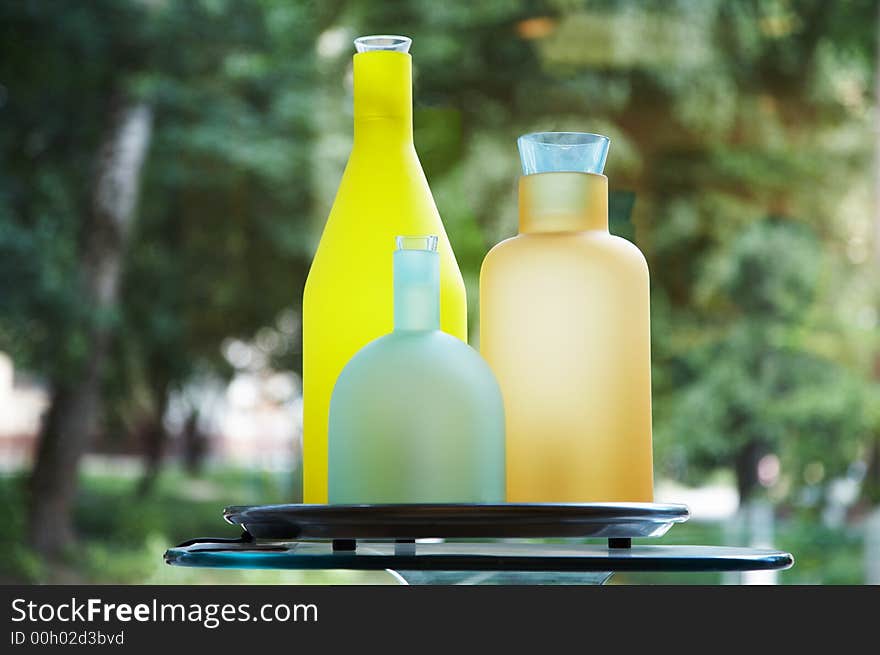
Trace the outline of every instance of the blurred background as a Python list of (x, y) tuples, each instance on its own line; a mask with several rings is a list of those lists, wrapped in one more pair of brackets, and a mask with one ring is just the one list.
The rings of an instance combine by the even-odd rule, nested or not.
[(657, 500), (689, 503), (694, 519), (670, 532), (663, 542), (770, 546), (795, 552), (794, 570), (748, 577), (632, 575), (612, 579), (628, 582), (880, 583), (880, 195), (878, 111), (878, 3), (874, 0), (560, 0), (406, 1), (297, 0), (7, 0), (0, 5), (0, 503), (6, 532), (0, 543), (0, 582), (393, 582), (385, 574), (237, 572), (172, 569), (161, 564), (165, 547), (194, 536), (236, 534), (219, 516), (224, 505), (297, 501), (300, 497), (301, 381), (300, 308), (305, 276), (351, 145), (351, 39), (373, 33), (409, 34), (413, 42), (416, 145), (468, 286), (472, 343), (478, 345), (477, 272), (488, 248), (516, 232), (517, 135), (538, 130), (592, 131), (613, 139), (607, 169), (612, 190), (612, 231), (634, 241), (646, 255), (652, 272), (653, 380)]

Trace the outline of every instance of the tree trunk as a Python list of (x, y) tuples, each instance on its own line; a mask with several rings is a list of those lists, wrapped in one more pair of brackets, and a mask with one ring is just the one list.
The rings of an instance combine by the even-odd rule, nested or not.
[(160, 390), (154, 392), (153, 412), (147, 421), (147, 425), (143, 431), (144, 449), (144, 473), (138, 486), (137, 493), (138, 497), (144, 497), (150, 494), (153, 490), (160, 471), (167, 442), (167, 431), (163, 422), (168, 403), (167, 389), (163, 386)]
[(866, 472), (862, 487), (862, 497), (869, 505), (880, 505), (880, 437), (874, 435), (868, 450)]
[(134, 218), (140, 176), (151, 135), (152, 113), (146, 104), (128, 99), (117, 101), (100, 149), (96, 168), (92, 208), (82, 243), (81, 267), (85, 290), (83, 301), (90, 309), (87, 349), (77, 377), (54, 384), (52, 403), (43, 427), (31, 480), (31, 500), (29, 515), (29, 539), (35, 549), (46, 556), (56, 553), (73, 541), (72, 502), (76, 492), (79, 462), (99, 424), (101, 413), (101, 382), (108, 351), (113, 334), (112, 313), (116, 306), (125, 248)]
[(183, 451), (185, 468), (190, 475), (198, 476), (201, 472), (204, 456), (207, 451), (207, 444), (205, 435), (202, 432), (199, 425), (199, 410), (194, 408), (186, 421), (183, 430)]
[(766, 452), (766, 447), (758, 441), (750, 441), (741, 448), (736, 457), (735, 464), (735, 469), (737, 488), (739, 495), (739, 501), (741, 506), (745, 505), (751, 498), (759, 485), (758, 470), (758, 464), (761, 458)]
[[(861, 496), (863, 501), (870, 505), (879, 505), (875, 512), (880, 512), (880, 435), (875, 428), (868, 445), (867, 462), (867, 468), (862, 487)], [(874, 201), (875, 203), (873, 221), (873, 251), (875, 267), (880, 267), (880, 128), (875, 121)], [(880, 44), (875, 53), (875, 106), (880, 107)], [(872, 376), (875, 383), (880, 382), (880, 352), (874, 352)], [(878, 12), (876, 27), (877, 33), (880, 34), (880, 9)]]

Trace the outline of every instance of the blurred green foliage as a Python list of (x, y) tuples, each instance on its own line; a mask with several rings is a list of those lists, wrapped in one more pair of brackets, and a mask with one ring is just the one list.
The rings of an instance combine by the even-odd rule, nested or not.
[[(252, 338), (262, 328), (297, 316), (303, 281), (351, 144), (350, 43), (360, 33), (405, 33), (414, 38), (416, 144), (468, 286), (475, 342), (478, 268), (488, 247), (515, 231), (516, 136), (529, 130), (598, 131), (613, 138), (607, 171), (613, 191), (613, 230), (640, 245), (651, 267), (657, 475), (697, 484), (720, 468), (734, 469), (741, 493), (804, 508), (816, 521), (836, 477), (863, 480), (880, 445), (880, 398), (872, 364), (879, 349), (877, 263), (871, 255), (877, 192), (871, 171), (875, 148), (877, 9), (875, 0), (833, 3), (822, 0), (487, 0), (482, 2), (241, 0), (44, 2), (10, 1), (0, 5), (0, 348), (50, 383), (71, 374), (88, 355), (84, 334), (89, 321), (111, 321), (116, 329), (116, 356), (106, 381), (108, 435), (123, 437), (137, 415), (201, 376), (227, 376), (232, 372), (220, 349), (228, 337)], [(124, 269), (122, 304), (112, 316), (93, 316), (82, 306), (77, 251), (86, 224), (95, 154), (114, 89), (148, 100), (155, 113), (155, 128), (141, 190), (138, 220)], [(168, 528), (169, 514), (144, 507), (136, 525), (108, 524), (125, 544), (147, 538), (140, 525)], [(298, 340), (291, 330), (265, 353), (278, 368), (300, 369)], [(766, 454), (779, 457), (780, 473), (761, 481), (756, 468)], [(880, 486), (861, 485), (864, 502), (878, 502)], [(180, 537), (198, 532), (188, 514)], [(24, 551), (15, 556), (25, 570), (35, 565)], [(88, 493), (83, 499), (100, 504), (109, 497)], [(97, 529), (83, 513), (82, 530)]]
[(76, 508), (80, 541), (54, 562), (43, 562), (33, 555), (23, 538), (24, 511), (19, 482), (15, 477), (0, 478), (0, 502), (7, 511), (9, 533), (0, 545), (0, 583), (24, 583), (206, 584), (350, 584), (354, 583), (393, 584), (395, 580), (380, 572), (212, 571), (171, 567), (164, 564), (161, 555), (170, 546), (197, 536), (237, 536), (240, 531), (222, 521), (221, 511), (224, 506), (237, 503), (282, 502), (289, 493), (289, 480), (279, 476), (232, 469), (217, 469), (209, 476), (196, 480), (178, 468), (166, 471), (153, 493), (147, 498), (136, 498), (137, 477), (115, 473), (87, 473), (82, 478), (83, 491)]
[[(16, 528), (23, 519), (18, 486), (12, 478), (0, 479), (0, 503), (9, 510), (10, 531), (0, 546), (0, 583), (23, 582), (157, 584), (225, 583), (230, 584), (273, 584), (394, 584), (393, 578), (380, 572), (302, 572), (211, 570), (167, 567), (159, 555), (170, 546), (196, 536), (237, 536), (237, 530), (221, 521), (220, 509), (229, 504), (283, 501), (288, 481), (252, 472), (220, 469), (196, 481), (177, 469), (166, 471), (154, 494), (145, 499), (131, 500), (138, 480), (111, 474), (89, 474), (83, 478), (83, 492), (77, 511), (82, 540), (59, 561), (46, 565), (31, 554)], [(774, 546), (798, 554), (795, 568), (778, 574), (781, 584), (859, 584), (862, 579), (862, 536), (855, 530), (838, 530), (817, 525), (812, 517), (795, 515), (777, 522)], [(721, 523), (690, 522), (675, 526), (661, 541), (665, 544), (713, 545), (730, 542)], [(724, 579), (718, 573), (618, 573), (611, 579), (614, 584), (718, 584)]]

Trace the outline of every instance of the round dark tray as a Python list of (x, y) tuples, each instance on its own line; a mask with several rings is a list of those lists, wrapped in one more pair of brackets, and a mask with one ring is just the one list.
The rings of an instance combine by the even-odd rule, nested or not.
[(623, 539), (662, 536), (674, 523), (685, 522), (689, 516), (687, 507), (679, 504), (625, 503), (511, 504), (398, 504), (350, 505), (297, 504), (258, 506), (231, 506), (224, 509), (224, 518), (230, 523), (240, 526), (256, 539), (327, 539), (340, 540), (375, 539), (584, 537)]

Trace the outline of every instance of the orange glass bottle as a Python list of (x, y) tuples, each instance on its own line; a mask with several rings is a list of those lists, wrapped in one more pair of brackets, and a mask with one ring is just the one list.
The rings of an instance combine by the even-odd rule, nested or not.
[(576, 133), (540, 133), (519, 138), (524, 173), (519, 182), (519, 234), (495, 246), (484, 259), (480, 282), (480, 350), (493, 369), (502, 391), (506, 415), (507, 500), (511, 502), (650, 502), (653, 498), (650, 368), (649, 277), (646, 261), (637, 246), (608, 232), (608, 180), (602, 173), (610, 140), (602, 136)]

